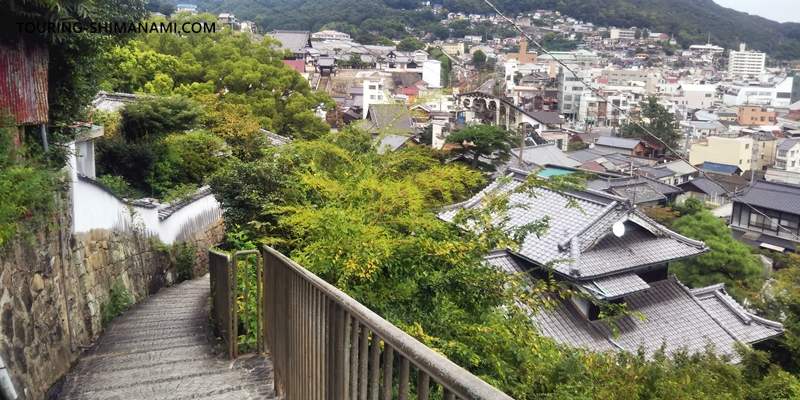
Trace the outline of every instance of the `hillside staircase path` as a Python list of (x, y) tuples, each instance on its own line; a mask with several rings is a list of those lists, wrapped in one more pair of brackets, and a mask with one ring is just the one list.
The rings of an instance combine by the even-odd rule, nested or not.
[(226, 354), (221, 355), (214, 351), (216, 343), (209, 326), (208, 301), (210, 294), (209, 279), (207, 275), (162, 290), (137, 304), (123, 315), (112, 321), (93, 346), (81, 356), (64, 379), (58, 399), (267, 399), (274, 398), (272, 363), (268, 356), (244, 355), (229, 361)]

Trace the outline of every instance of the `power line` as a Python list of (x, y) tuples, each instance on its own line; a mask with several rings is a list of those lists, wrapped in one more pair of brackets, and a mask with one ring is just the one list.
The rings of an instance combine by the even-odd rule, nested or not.
[[(522, 28), (498, 10), (498, 8), (488, 0), (483, 1), (496, 12), (501, 17), (511, 25), (539, 50), (548, 55), (563, 68), (568, 71), (582, 84), (595, 95), (609, 104), (621, 114), (626, 116), (629, 122), (634, 124), (650, 136), (665, 146), (670, 151), (680, 159), (696, 170), (699, 174), (715, 183), (721, 187), (731, 199), (746, 205), (753, 211), (770, 221), (770, 223), (790, 234), (795, 240), (800, 241), (800, 236), (777, 223), (770, 217), (755, 207), (743, 201), (736, 192), (731, 192), (716, 180), (711, 177), (704, 171), (694, 166), (677, 151), (662, 139), (638, 122), (631, 118), (630, 114), (612, 102), (610, 102), (600, 89), (593, 88), (570, 67), (542, 46), (529, 35), (522, 30)], [(754, 174), (755, 170), (750, 172)]]

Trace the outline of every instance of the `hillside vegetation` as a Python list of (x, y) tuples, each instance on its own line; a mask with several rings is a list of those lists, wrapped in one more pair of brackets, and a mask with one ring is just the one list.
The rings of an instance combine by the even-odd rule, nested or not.
[[(778, 60), (800, 60), (800, 23), (780, 23), (723, 7), (709, 0), (495, 0), (495, 4), (505, 13), (512, 15), (543, 9), (556, 10), (566, 15), (601, 26), (632, 27), (646, 28), (651, 31), (670, 33), (683, 46), (706, 43), (710, 32), (712, 42), (730, 48), (738, 48), (738, 43), (746, 42), (749, 48), (766, 52)], [(339, 0), (201, 0), (197, 2), (201, 10), (213, 13), (232, 12), (240, 19), (254, 21), (266, 31), (277, 29), (317, 30), (332, 22), (345, 22), (354, 27), (369, 29), (370, 20), (386, 20), (396, 22), (392, 28), (399, 36), (393, 37), (380, 30), (383, 35), (397, 40), (406, 34), (402, 28), (408, 26), (427, 32), (433, 32), (432, 22), (437, 24), (442, 15), (435, 16), (428, 11), (410, 11), (417, 7), (418, 2), (409, 0), (372, 0), (356, 4)], [(450, 12), (487, 13), (492, 10), (481, 0), (443, 0), (443, 7)]]

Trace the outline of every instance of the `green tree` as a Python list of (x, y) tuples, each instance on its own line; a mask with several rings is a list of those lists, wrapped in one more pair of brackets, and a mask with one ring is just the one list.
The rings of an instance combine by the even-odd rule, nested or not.
[[(462, 145), (452, 150), (454, 154), (469, 157), (471, 168), (476, 169), (480, 167), (491, 170), (494, 169), (493, 167), (509, 160), (510, 156), (511, 145), (515, 140), (514, 135), (498, 126), (478, 124), (469, 126), (459, 131), (454, 132), (447, 136), (447, 141), (453, 143)], [(490, 165), (480, 165), (480, 159), (482, 157), (490, 160)]]
[(720, 283), (725, 283), (731, 294), (741, 300), (745, 297), (748, 291), (759, 290), (759, 285), (764, 283), (759, 279), (764, 267), (754, 257), (747, 246), (734, 239), (730, 230), (726, 225), (724, 220), (714, 216), (705, 210), (698, 213), (683, 216), (674, 223), (673, 227), (676, 232), (694, 239), (701, 240), (709, 247), (710, 251), (702, 255), (681, 261), (671, 263), (670, 270), (677, 275), (682, 282), (693, 287), (700, 287)]
[(634, 33), (634, 39), (638, 39), (637, 40), (642, 38), (642, 30), (640, 29), (636, 29)]
[(568, 145), (568, 152), (571, 152), (585, 149), (586, 145), (581, 141), (570, 141)]
[(642, 210), (645, 214), (656, 222), (663, 225), (669, 229), (672, 229), (674, 224), (680, 217), (680, 213), (677, 211), (675, 211), (669, 207), (661, 206), (654, 206), (652, 207), (647, 207)]
[(641, 124), (646, 130), (641, 128), (639, 125), (632, 123), (625, 124), (620, 129), (621, 136), (631, 138), (641, 138), (659, 145), (666, 143), (667, 149), (664, 150), (671, 153), (678, 148), (678, 142), (680, 135), (675, 127), (675, 118), (674, 114), (668, 111), (665, 107), (658, 103), (658, 98), (654, 96), (649, 96), (646, 101), (640, 103), (642, 121)]
[(752, 305), (757, 311), (760, 316), (782, 322), (785, 329), (784, 335), (776, 340), (766, 344), (773, 360), (794, 374), (800, 373), (800, 291), (796, 290), (800, 282), (800, 257), (796, 254), (785, 254), (764, 250), (760, 250), (759, 252), (770, 258), (781, 268), (774, 274), (773, 278), (760, 294), (752, 299)]
[(420, 40), (414, 37), (407, 37), (409, 38), (402, 39), (397, 46), (397, 50), (410, 52), (411, 51), (421, 50), (425, 48), (426, 44)]
[(166, 136), (168, 134), (192, 129), (196, 127), (204, 113), (202, 106), (198, 103), (189, 99), (178, 97), (154, 97), (150, 98), (144, 98), (127, 105), (120, 110), (121, 120), (121, 133), (128, 141), (136, 141), (148, 137)]
[[(249, 34), (231, 35), (221, 32), (202, 33), (183, 36), (167, 35), (155, 32), (140, 35), (127, 45), (117, 47), (106, 53), (99, 67), (107, 78), (104, 84), (104, 90), (161, 94), (176, 94), (188, 97), (199, 97), (216, 93), (218, 102), (243, 105), (256, 119), (261, 128), (286, 136), (317, 136), (330, 132), (330, 127), (313, 113), (319, 107), (332, 112), (336, 103), (324, 92), (312, 92), (309, 82), (296, 71), (282, 63), (286, 53), (275, 39), (254, 40)], [(180, 25), (186, 22), (213, 22), (217, 19), (211, 14), (191, 15), (181, 13), (168, 20)]]
[(485, 63), (487, 58), (485, 53), (481, 50), (477, 50), (473, 53), (472, 62), (476, 67), (481, 68)]

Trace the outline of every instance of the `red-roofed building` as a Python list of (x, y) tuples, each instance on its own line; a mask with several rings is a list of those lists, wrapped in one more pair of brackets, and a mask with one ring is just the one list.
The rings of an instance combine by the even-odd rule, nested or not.
[(284, 63), (288, 66), (296, 70), (301, 73), (305, 73), (306, 72), (305, 67), (305, 61), (303, 60), (284, 60)]
[(597, 162), (593, 160), (589, 161), (585, 161), (581, 166), (580, 169), (597, 172), (607, 172), (607, 169)]

